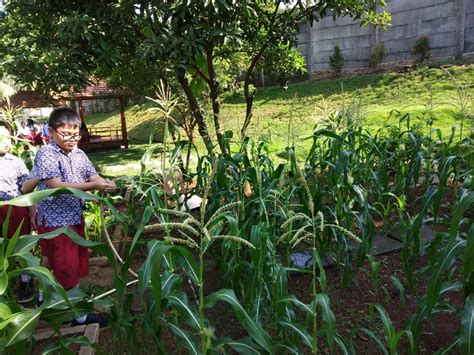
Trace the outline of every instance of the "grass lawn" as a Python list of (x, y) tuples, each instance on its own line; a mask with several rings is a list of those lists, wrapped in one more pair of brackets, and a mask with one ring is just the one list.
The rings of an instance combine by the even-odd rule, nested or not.
[[(431, 110), (434, 121), (433, 128), (440, 128), (446, 138), (450, 133), (452, 126), (460, 124), (459, 115), (459, 91), (456, 89), (462, 86), (469, 97), (470, 111), (474, 110), (472, 102), (474, 97), (474, 65), (468, 65), (448, 68), (452, 76), (448, 75), (445, 70), (437, 68), (422, 68), (406, 73), (386, 73), (317, 81), (310, 81), (289, 85), (287, 89), (279, 87), (259, 88), (254, 103), (254, 116), (248, 131), (251, 136), (266, 139), (275, 153), (283, 151), (288, 141), (296, 143), (298, 156), (303, 156), (310, 143), (302, 139), (311, 134), (317, 122), (338, 110), (351, 110), (358, 113), (363, 125), (368, 129), (375, 130), (387, 124), (398, 124), (398, 116), (393, 112), (409, 113), (411, 122), (426, 122), (428, 117), (427, 111)], [(146, 149), (142, 144), (147, 143), (151, 130), (160, 131), (160, 118), (156, 112), (148, 109), (153, 107), (152, 102), (127, 107), (126, 114), (130, 141), (133, 145), (129, 152), (98, 154), (91, 155), (97, 164), (107, 166), (112, 162), (122, 165), (139, 163), (139, 159)], [(232, 130), (237, 138), (244, 119), (245, 111), (245, 103), (242, 97), (236, 94), (228, 94), (223, 97), (221, 114), (223, 131)], [(118, 111), (105, 114), (88, 115), (86, 119), (90, 127), (104, 127), (117, 126), (121, 123)], [(472, 122), (465, 122), (465, 133), (472, 128)]]

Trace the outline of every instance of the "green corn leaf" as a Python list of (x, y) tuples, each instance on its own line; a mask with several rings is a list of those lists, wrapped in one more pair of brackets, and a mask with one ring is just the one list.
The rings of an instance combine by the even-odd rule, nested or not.
[(177, 295), (171, 295), (166, 298), (172, 306), (185, 318), (188, 324), (192, 327), (197, 330), (201, 329), (200, 320), (199, 322), (199, 317), (193, 310), (189, 304), (188, 299), (185, 293), (182, 292)]
[(152, 269), (150, 277), (151, 281), (151, 285), (152, 293), (155, 303), (153, 310), (154, 315), (153, 319), (155, 320), (153, 323), (154, 329), (154, 333), (157, 333), (159, 325), (159, 319), (161, 312), (162, 289), (161, 278), (161, 258), (154, 257), (152, 261)]
[(8, 304), (6, 303), (0, 303), (0, 321), (3, 320), (7, 319), (12, 314), (12, 310)]
[(474, 294), (472, 294), (466, 299), (464, 309), (462, 313), (461, 326), (460, 341), (461, 353), (466, 355), (470, 355), (474, 353)]
[(8, 286), (9, 280), (8, 274), (7, 274), (6, 270), (3, 270), (0, 274), (0, 295), (3, 295), (5, 292)]
[(152, 215), (153, 211), (153, 207), (151, 206), (146, 206), (145, 210), (143, 213), (142, 219), (141, 223), (134, 236), (129, 250), (129, 255), (132, 255), (136, 245), (143, 231), (143, 230), (148, 223)]
[(43, 355), (47, 355), (60, 353), (64, 353), (65, 347), (68, 349), (71, 345), (75, 345), (92, 347), (98, 349), (98, 345), (90, 342), (86, 336), (76, 336), (72, 337), (64, 337), (49, 344), (45, 347), (41, 354)]
[(313, 345), (313, 340), (312, 336), (308, 333), (306, 328), (295, 322), (287, 322), (281, 321), (277, 323), (284, 328), (296, 334), (302, 339), (303, 343), (307, 345), (310, 349), (312, 351), (314, 350)]
[(375, 305), (371, 305), (371, 307), (375, 308), (379, 314), (380, 318), (382, 321), (384, 328), (384, 334), (386, 342), (390, 345), (390, 348), (392, 348), (393, 341), (396, 335), (396, 332), (392, 322), (387, 312), (386, 311), (382, 306), (378, 304), (373, 304)]
[(393, 282), (393, 283), (397, 288), (400, 295), (400, 301), (403, 306), (406, 304), (406, 295), (405, 288), (403, 284), (400, 280), (400, 279), (392, 275), (391, 278)]
[(25, 311), (13, 314), (7, 319), (0, 323), (0, 329), (3, 330), (0, 336), (0, 351), (30, 337), (37, 325), (40, 318), (41, 313), (41, 309), (37, 309), (33, 311)]
[(361, 330), (374, 340), (381, 350), (385, 355), (389, 355), (389, 353), (387, 349), (381, 340), (378, 336), (376, 336), (374, 332), (368, 329), (364, 328), (361, 329)]
[(336, 333), (335, 340), (336, 344), (337, 344), (344, 355), (355, 355), (356, 353), (353, 345), (351, 341), (350, 340), (348, 341), (343, 338), (340, 334)]
[(461, 220), (463, 218), (465, 211), (467, 211), (474, 202), (474, 191), (462, 190), (461, 195), (458, 200), (458, 202), (454, 211), (451, 222), (451, 226), (449, 231), (450, 237), (448, 244), (453, 243), (458, 233)]
[(274, 345), (272, 339), (264, 329), (258, 324), (253, 321), (253, 320), (243, 308), (237, 298), (233, 290), (223, 289), (205, 297), (204, 302), (205, 308), (210, 308), (214, 306), (217, 301), (225, 301), (231, 305), (237, 318), (242, 326), (246, 329), (250, 337), (259, 345), (271, 353), (274, 351)]
[(314, 316), (314, 312), (312, 308), (308, 305), (304, 303), (299, 300), (293, 295), (290, 295), (286, 297), (279, 300), (278, 302), (281, 303), (287, 303), (285, 304), (291, 303), (295, 304), (297, 306), (309, 315)]
[(91, 194), (78, 189), (72, 188), (57, 188), (55, 189), (50, 189), (38, 191), (23, 195), (21, 195), (11, 200), (7, 201), (0, 201), (0, 206), (7, 205), (17, 206), (22, 207), (26, 207), (30, 206), (35, 205), (47, 198), (54, 196), (57, 196), (65, 194), (72, 194), (75, 196), (87, 201), (98, 201), (100, 199)]
[(331, 308), (330, 307), (329, 298), (326, 294), (320, 293), (316, 295), (315, 302), (319, 305), (323, 321), (323, 325), (328, 343), (329, 347), (332, 353), (334, 350), (335, 332), (336, 326), (336, 322), (335, 317)]
[(138, 272), (139, 276), (138, 290), (140, 295), (143, 295), (150, 282), (153, 266), (154, 259), (157, 258), (160, 262), (164, 254), (170, 250), (173, 246), (161, 241), (153, 240), (148, 242), (147, 246), (148, 248), (148, 255), (146, 259), (140, 268)]
[(324, 129), (319, 129), (312, 134), (314, 135), (305, 139), (316, 139), (321, 136), (325, 136), (326, 137), (335, 139), (341, 142), (345, 141), (344, 140), (344, 138), (334, 132), (330, 130)]
[(455, 350), (458, 350), (460, 340), (461, 339), (457, 338), (452, 343), (445, 347), (435, 353), (435, 355), (449, 355), (455, 353), (454, 349)]
[(456, 258), (462, 250), (462, 249), (465, 244), (465, 240), (459, 240), (454, 243), (455, 244), (447, 245), (440, 258), (436, 264), (433, 271), (432, 271), (426, 295), (426, 299), (428, 310), (432, 311), (431, 310), (436, 304), (439, 298), (442, 284), (442, 277), (445, 271), (455, 262)]
[(12, 253), (17, 242), (19, 238), (21, 229), (23, 224), (23, 220), (18, 227), (14, 234), (9, 241), (7, 247), (4, 257), (8, 258)]
[(199, 354), (199, 350), (196, 344), (195, 340), (190, 332), (185, 330), (180, 326), (178, 326), (170, 322), (167, 322), (167, 324), (170, 328), (174, 335), (178, 338), (179, 342), (179, 344), (189, 351), (190, 354), (197, 355)]
[[(12, 209), (11, 205), (10, 207), (8, 207), (6, 218), (2, 225), (2, 235), (3, 237), (7, 237), (8, 236), (8, 232), (10, 219)], [(2, 247), (2, 251), (3, 253), (3, 249)], [(1, 200), (0, 203), (2, 202)], [(1, 204), (0, 206), (1, 208)]]
[(182, 266), (183, 269), (190, 279), (195, 286), (199, 283), (199, 276), (198, 278), (199, 270), (199, 266), (194, 258), (193, 254), (187, 249), (183, 247), (179, 246), (174, 246), (171, 250), (175, 258), (175, 262)]
[[(282, 352), (286, 354), (300, 355), (301, 353), (300, 349), (295, 347), (293, 344), (293, 346), (289, 344), (276, 344), (275, 347), (275, 349), (279, 349), (280, 348), (284, 350), (286, 352)], [(280, 354), (280, 352), (277, 352), (277, 354)]]
[(327, 286), (326, 277), (326, 273), (323, 266), (321, 258), (317, 249), (313, 248), (312, 250), (313, 258), (316, 262), (318, 266), (319, 272), (319, 282), (321, 289), (321, 290), (324, 294), (326, 291), (326, 284)]
[(83, 301), (81, 301), (72, 307), (74, 308), (55, 309), (50, 308), (43, 310), (41, 315), (41, 319), (46, 321), (51, 324), (55, 324), (59, 326), (64, 322), (69, 322), (76, 318), (89, 314), (93, 309), (91, 303)]
[(464, 253), (464, 263), (462, 271), (462, 279), (464, 287), (464, 294), (467, 296), (474, 293), (474, 233), (474, 225), (472, 225), (468, 233), (467, 237), (467, 241)]
[(64, 234), (68, 235), (75, 243), (81, 246), (89, 248), (98, 247), (102, 246), (101, 251), (104, 251), (104, 247), (99, 243), (87, 240), (78, 235), (76, 232), (69, 227), (62, 227), (58, 229), (51, 232), (46, 233), (37, 235), (26, 235), (19, 238), (12, 251), (12, 255), (19, 255), (24, 253), (28, 253), (36, 246), (37, 242), (41, 239), (52, 239), (59, 235)]
[(173, 292), (173, 290), (176, 285), (180, 280), (180, 277), (176, 274), (166, 271), (163, 273), (162, 280), (162, 298), (165, 298)]
[(214, 345), (215, 349), (219, 350), (226, 346), (232, 347), (231, 348), (241, 354), (258, 355), (262, 354), (261, 349), (249, 338), (244, 338), (237, 340), (229, 339), (231, 338), (222, 337), (217, 339), (216, 343)]

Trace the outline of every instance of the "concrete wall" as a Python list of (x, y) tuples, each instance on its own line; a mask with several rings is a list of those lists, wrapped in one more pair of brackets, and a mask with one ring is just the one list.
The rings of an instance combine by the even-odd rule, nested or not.
[(474, 0), (467, 0), (466, 8), (465, 27), (465, 48), (464, 48), (466, 53), (473, 53), (474, 51)]
[(341, 48), (345, 59), (345, 68), (352, 69), (368, 67), (371, 50), (377, 43), (384, 43), (386, 53), (383, 63), (412, 61), (411, 51), (418, 37), (425, 35), (429, 37), (432, 49), (431, 53), (433, 58), (453, 57), (463, 53), (474, 52), (474, 0), (388, 0), (384, 10), (390, 13), (392, 17), (391, 26), (386, 30), (378, 29), (368, 26), (364, 28), (360, 28), (360, 21), (354, 21), (349, 17), (338, 18), (334, 21), (332, 17), (325, 17), (311, 27), (307, 24), (303, 24), (298, 35), (298, 48), (305, 57), (309, 73), (325, 70), (330, 70), (329, 58), (337, 44)]

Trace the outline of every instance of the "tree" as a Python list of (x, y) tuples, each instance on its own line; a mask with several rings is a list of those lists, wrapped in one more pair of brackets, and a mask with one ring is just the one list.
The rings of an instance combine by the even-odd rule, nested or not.
[(84, 87), (92, 76), (112, 79), (117, 84), (125, 85), (137, 74), (137, 81), (144, 79), (155, 83), (160, 77), (176, 81), (186, 97), (191, 112), (196, 120), (199, 132), (209, 152), (213, 151), (214, 145), (205, 116), (200, 98), (205, 97), (211, 104), (214, 130), (221, 152), (225, 151), (220, 122), (220, 97), (222, 89), (218, 80), (217, 64), (237, 54), (244, 54), (245, 66), (241, 77), (247, 108), (241, 132), (244, 136), (251, 119), (255, 91), (250, 89), (252, 74), (268, 53), (282, 53), (292, 49), (296, 42), (296, 33), (299, 23), (305, 20), (314, 21), (330, 13), (334, 16), (349, 15), (366, 23), (385, 24), (390, 17), (385, 13), (376, 14), (373, 9), (378, 0), (350, 0), (298, 1), (282, 0), (269, 1), (261, 0), (196, 0), (138, 1), (124, 0), (113, 2), (86, 0), (75, 2), (31, 0), (10, 0), (6, 6), (6, 17), (0, 24), (0, 51), (2, 58), (0, 66), (3, 70), (20, 78), (23, 82), (48, 90), (69, 90)]
[(330, 57), (330, 66), (335, 72), (340, 73), (344, 65), (344, 58), (342, 54), (342, 51), (339, 46), (335, 46), (334, 49), (333, 53)]

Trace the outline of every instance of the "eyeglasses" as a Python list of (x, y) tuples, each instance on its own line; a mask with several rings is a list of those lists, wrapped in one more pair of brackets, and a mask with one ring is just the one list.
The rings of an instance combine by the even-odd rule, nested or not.
[(65, 141), (69, 141), (73, 140), (76, 141), (80, 141), (82, 137), (79, 133), (79, 135), (75, 135), (65, 134), (61, 132), (57, 131), (59, 130), (54, 129), (54, 131), (60, 135)]

